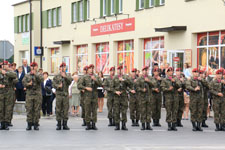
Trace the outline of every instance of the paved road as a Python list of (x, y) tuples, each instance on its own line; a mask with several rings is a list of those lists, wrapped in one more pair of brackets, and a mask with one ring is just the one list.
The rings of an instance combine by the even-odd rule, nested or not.
[(129, 131), (114, 131), (114, 127), (107, 127), (108, 121), (106, 117), (106, 108), (104, 112), (99, 114), (97, 126), (100, 130), (96, 131), (85, 131), (85, 127), (81, 127), (82, 120), (80, 118), (70, 117), (69, 124), (71, 131), (55, 131), (56, 122), (54, 117), (46, 117), (41, 119), (40, 131), (32, 131), (28, 132), (25, 130), (26, 126), (26, 117), (23, 115), (15, 115), (13, 122), (14, 126), (8, 131), (0, 131), (0, 150), (48, 150), (86, 150), (84, 149), (93, 150), (197, 150), (201, 149), (208, 150), (225, 150), (225, 132), (215, 132), (214, 129), (213, 119), (211, 118), (206, 122), (211, 126), (202, 132), (191, 132), (191, 124), (189, 120), (183, 120), (184, 128), (178, 128), (177, 132), (167, 131), (167, 125), (165, 122), (165, 109), (162, 110), (162, 119), (161, 121), (162, 127), (155, 127), (153, 131), (141, 131), (139, 127), (131, 127), (131, 123), (129, 119), (128, 125)]

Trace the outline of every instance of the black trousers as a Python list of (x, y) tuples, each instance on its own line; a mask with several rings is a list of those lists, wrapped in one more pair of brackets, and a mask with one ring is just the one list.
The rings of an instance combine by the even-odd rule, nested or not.
[(16, 97), (17, 101), (25, 101), (25, 93), (23, 89), (16, 89), (15, 94), (16, 92)]
[(51, 97), (52, 96), (43, 96), (42, 103), (42, 109), (43, 115), (46, 115), (46, 112), (49, 116), (52, 110)]

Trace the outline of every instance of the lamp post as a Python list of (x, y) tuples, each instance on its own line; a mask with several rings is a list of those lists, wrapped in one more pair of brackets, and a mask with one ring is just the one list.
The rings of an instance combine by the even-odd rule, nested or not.
[(30, 23), (29, 25), (31, 26), (29, 26), (30, 32), (30, 64), (32, 61), (32, 0), (29, 0), (30, 10), (29, 18), (31, 19), (29, 19)]

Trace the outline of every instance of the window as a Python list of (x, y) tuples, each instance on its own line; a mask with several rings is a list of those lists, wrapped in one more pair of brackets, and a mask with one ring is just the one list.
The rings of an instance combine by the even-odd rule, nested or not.
[(57, 25), (57, 9), (53, 9), (53, 27), (56, 27)]
[(144, 39), (144, 66), (150, 66), (150, 72), (151, 74), (152, 67), (154, 63), (158, 63), (160, 68), (161, 65), (163, 65), (164, 57), (164, 38), (162, 37), (154, 37), (156, 38), (152, 38)]
[(83, 1), (80, 1), (79, 4), (79, 20), (82, 21), (84, 20), (83, 11)]
[(59, 71), (59, 67), (61, 62), (60, 57), (59, 48), (52, 48), (51, 51), (51, 73), (58, 73)]
[(73, 22), (77, 22), (77, 3), (76, 3), (71, 4), (73, 5)]
[(62, 25), (62, 18), (61, 7), (57, 8), (58, 17), (57, 21), (58, 21), (57, 25), (60, 26)]
[(139, 0), (139, 9), (144, 9), (144, 1), (146, 0)]
[(122, 41), (118, 42), (117, 57), (117, 64), (118, 66), (121, 65), (123, 66), (123, 72), (127, 74), (131, 72), (131, 70), (134, 66), (134, 42), (133, 40), (129, 40), (127, 41)]
[(87, 0), (87, 19), (91, 18), (90, 17), (90, 0)]
[(107, 16), (106, 15), (107, 10), (106, 12), (107, 9), (106, 4), (106, 0), (103, 0), (103, 16)]
[(225, 31), (217, 31), (219, 32), (214, 32), (200, 33), (197, 35), (197, 39), (198, 57), (198, 65), (201, 69), (205, 69), (209, 71), (210, 74), (215, 74), (215, 71), (220, 68), (224, 68), (225, 66)]
[(30, 55), (28, 50), (24, 51), (20, 51), (21, 64), (23, 60), (27, 60), (27, 63), (30, 64)]
[(48, 26), (49, 28), (52, 27), (52, 11), (50, 10), (48, 10)]
[(164, 5), (165, 4), (165, 0), (160, 0), (160, 5)]
[(26, 15), (27, 21), (27, 31), (30, 31), (30, 16), (28, 15)]
[(119, 13), (122, 13), (123, 11), (123, 0), (119, 0)]
[(103, 74), (109, 74), (109, 43), (99, 43), (101, 44), (96, 44), (96, 72), (101, 72), (102, 70)]
[(77, 46), (76, 49), (76, 63), (77, 67), (76, 67), (78, 74), (83, 74), (83, 68), (88, 65), (88, 45), (79, 45), (81, 46)]
[(154, 7), (154, 0), (149, 0), (149, 7)]
[(19, 19), (19, 33), (23, 32), (22, 31), (22, 16), (20, 16)]
[(21, 17), (23, 17), (23, 32), (26, 32), (26, 16), (25, 15)]
[(114, 0), (111, 0), (111, 15), (113, 15), (115, 10), (114, 9)]

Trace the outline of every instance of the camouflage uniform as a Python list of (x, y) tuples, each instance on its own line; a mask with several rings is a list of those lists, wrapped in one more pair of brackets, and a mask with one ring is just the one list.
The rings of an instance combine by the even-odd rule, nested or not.
[[(80, 105), (82, 109), (81, 118), (83, 118), (83, 122), (82, 126), (86, 126), (85, 117), (85, 104), (84, 100), (85, 96), (84, 98), (84, 93), (81, 89), (80, 94)], [(78, 81), (77, 85), (80, 86), (82, 79), (84, 76), (85, 75), (81, 76), (78, 80)]]
[[(193, 76), (191, 79), (187, 81), (187, 88), (190, 92), (190, 103), (191, 119), (193, 127), (193, 131), (199, 130), (202, 131), (201, 126), (202, 120), (203, 122), (202, 116), (203, 108), (204, 108), (203, 91), (203, 87), (201, 81), (197, 80), (199, 79), (194, 79)], [(195, 89), (198, 85), (200, 87), (200, 91), (195, 91)], [(197, 128), (196, 125), (196, 121), (197, 123)]]
[(14, 91), (15, 86), (18, 81), (17, 77), (16, 79), (11, 80), (13, 79), (11, 79), (10, 84), (9, 86), (13, 88), (10, 88), (10, 91), (12, 95), (11, 96), (9, 99), (10, 101), (10, 111), (11, 115), (10, 122), (11, 126), (12, 126), (11, 122), (13, 118), (13, 114), (16, 97), (15, 94), (15, 89)]
[(204, 92), (203, 101), (204, 105), (203, 103), (203, 113), (202, 118), (203, 116), (202, 120), (203, 118), (202, 127), (208, 127), (205, 122), (207, 119), (207, 114), (208, 106), (208, 102), (209, 88), (209, 81), (208, 81), (204, 78), (203, 80), (202, 78), (203, 92)]
[[(54, 77), (53, 80), (53, 88), (57, 89), (56, 90), (56, 119), (58, 123), (57, 126), (57, 130), (61, 130), (62, 120), (63, 122), (63, 129), (65, 130), (69, 130), (68, 126), (67, 125), (68, 118), (69, 104), (69, 96), (68, 89), (73, 79), (72, 79), (70, 75), (66, 74), (66, 75), (67, 76), (63, 77), (60, 72), (59, 74)], [(62, 87), (59, 86), (62, 84)]]
[(12, 115), (12, 113), (11, 100), (14, 94), (12, 91), (14, 91), (14, 88), (11, 86), (10, 85), (15, 78), (16, 80), (16, 73), (11, 71), (7, 72), (6, 73), (4, 76), (0, 70), (0, 84), (5, 85), (5, 88), (1, 88), (0, 91), (0, 115), (1, 129), (5, 129), (7, 130), (9, 129), (8, 126), (11, 121)]
[[(97, 110), (98, 94), (97, 87), (101, 86), (102, 84), (102, 82), (100, 78), (96, 75), (95, 74), (91, 75), (87, 74), (86, 76), (85, 74), (83, 78), (81, 78), (80, 83), (78, 86), (78, 89), (81, 90), (85, 90), (84, 94), (85, 114), (85, 120), (87, 124), (87, 130), (93, 129), (97, 129), (95, 125), (95, 124), (97, 121)], [(92, 88), (92, 92), (88, 91), (84, 88), (88, 87)], [(96, 79), (96, 81), (92, 80), (91, 76), (94, 76)], [(92, 123), (92, 128), (91, 125), (91, 121)]]
[(114, 121), (114, 98), (115, 94), (113, 92), (112, 81), (113, 83), (113, 77), (110, 76), (104, 80), (103, 85), (104, 88), (107, 92), (107, 102), (108, 114), (109, 122), (109, 126), (113, 126), (115, 124)]
[(222, 97), (220, 97), (216, 94), (220, 93), (224, 93), (222, 94), (225, 95), (224, 88), (225, 90), (225, 85), (221, 83), (221, 82), (216, 79), (214, 80), (210, 83), (210, 91), (212, 95), (213, 106), (214, 114), (214, 122), (216, 125), (216, 131), (223, 130), (225, 131), (225, 100), (224, 96)]
[[(32, 75), (31, 73), (28, 73), (24, 78), (22, 82), (23, 82), (23, 84), (26, 89), (26, 106), (25, 104), (27, 114), (28, 130), (30, 129), (33, 124), (34, 126), (34, 128), (37, 129), (39, 128), (37, 128), (39, 124), (40, 115), (41, 99), (41, 84), (44, 80), (42, 74), (37, 73), (37, 74)], [(27, 84), (31, 82), (32, 80), (32, 85), (29, 85)]]

